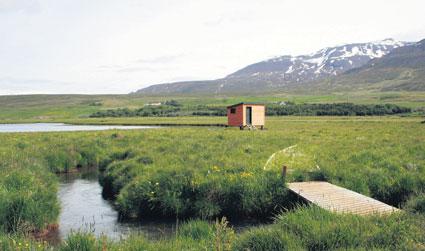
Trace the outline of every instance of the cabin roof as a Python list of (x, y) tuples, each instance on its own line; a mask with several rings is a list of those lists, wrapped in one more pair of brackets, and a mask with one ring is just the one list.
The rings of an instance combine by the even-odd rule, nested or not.
[(233, 105), (227, 106), (227, 108), (230, 108), (242, 105), (259, 105), (264, 106), (264, 105), (263, 103), (247, 102), (240, 102), (242, 103), (238, 103)]

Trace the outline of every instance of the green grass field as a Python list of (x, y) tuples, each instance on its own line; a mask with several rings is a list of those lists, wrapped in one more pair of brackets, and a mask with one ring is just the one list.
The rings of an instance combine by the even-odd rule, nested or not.
[[(150, 130), (30, 133), (0, 133), (0, 186), (0, 250), (273, 250), (425, 250), (425, 128), (422, 115), (425, 108), (425, 93), (340, 93), (318, 96), (280, 94), (264, 96), (226, 97), (197, 97), (193, 96), (147, 97), (132, 95), (52, 95), (0, 96), (0, 123), (57, 122), (77, 124), (186, 125), (181, 127), (162, 127)], [(113, 200), (121, 216), (135, 219), (173, 217), (184, 221), (175, 236), (155, 241), (136, 234), (121, 242), (97, 237), (89, 233), (73, 233), (57, 246), (31, 239), (33, 234), (57, 223), (60, 210), (57, 194), (58, 182), (55, 173), (96, 166), (100, 171), (100, 182), (106, 195)], [(223, 106), (241, 102), (260, 102), (268, 104), (284, 101), (298, 103), (328, 103), (351, 102), (357, 104), (394, 104), (412, 108), (414, 112), (406, 116), (367, 116), (357, 117), (307, 116), (267, 117), (265, 131), (241, 131), (235, 128), (215, 127), (190, 127), (189, 124), (205, 125), (226, 124), (226, 117), (144, 117), (88, 118), (93, 112), (119, 108), (138, 109), (149, 103), (163, 102), (176, 99), (185, 110), (198, 105)], [(298, 207), (299, 200), (286, 189), (281, 173), (282, 164), (290, 167), (286, 181), (324, 180), (345, 187), (403, 209), (403, 213), (385, 217), (375, 216), (365, 217), (338, 215), (313, 207)], [(222, 217), (232, 220), (238, 218), (273, 219), (273, 224), (253, 228), (238, 235)]]
[[(37, 250), (45, 250), (51, 248), (43, 243), (31, 241), (22, 235), (55, 223), (60, 212), (56, 194), (58, 182), (53, 173), (67, 171), (77, 167), (98, 167), (101, 172), (100, 181), (108, 195), (114, 199), (121, 214), (129, 218), (164, 217), (194, 218), (213, 221), (217, 218), (268, 218), (280, 215), (273, 224), (237, 234), (224, 223), (190, 222), (182, 226), (177, 236), (154, 242), (141, 236), (134, 236), (124, 241), (116, 242), (82, 233), (71, 236), (55, 249), (66, 250), (140, 250), (180, 250), (185, 249), (204, 250), (263, 250), (274, 248), (293, 250), (339, 250), (372, 249), (383, 250), (394, 249), (419, 250), (424, 247), (425, 129), (420, 117), (268, 117), (265, 131), (243, 131), (233, 128), (205, 127), (169, 127), (137, 131), (121, 131), (0, 134), (0, 171), (6, 175), (0, 176), (0, 222), (3, 233), (0, 238), (0, 249), (16, 250), (20, 242)], [(389, 217), (374, 217), (341, 216), (313, 208), (293, 208), (296, 201), (286, 189), (280, 173), (282, 164), (289, 165), (290, 171), (287, 180), (325, 180), (405, 209), (402, 214)], [(224, 122), (225, 118), (188, 117), (184, 118), (158, 118), (68, 119), (74, 122), (84, 122), (131, 124), (176, 122), (181, 123), (194, 122), (201, 123)], [(275, 151), (279, 153), (265, 166), (268, 159)], [(293, 145), (290, 151), (280, 151)], [(292, 210), (283, 214), (285, 208)]]
[(164, 102), (171, 99), (176, 100), (183, 105), (184, 110), (201, 104), (209, 106), (224, 106), (242, 102), (258, 102), (270, 104), (282, 101), (290, 101), (298, 104), (305, 103), (335, 103), (348, 102), (358, 104), (384, 104), (389, 103), (411, 108), (423, 112), (425, 109), (425, 93), (421, 92), (394, 92), (388, 93), (376, 92), (366, 92), (364, 93), (337, 93), (325, 95), (311, 95), (277, 94), (265, 96), (245, 96), (241, 97), (231, 96), (218, 96), (214, 97), (208, 96), (203, 97), (195, 96), (183, 96), (165, 97), (161, 96), (153, 97), (147, 97), (135, 95), (39, 95), (17, 96), (0, 96), (0, 123), (27, 122), (56, 122), (71, 121), (76, 119), (81, 120), (98, 111), (110, 109), (123, 108), (136, 109), (150, 103)]

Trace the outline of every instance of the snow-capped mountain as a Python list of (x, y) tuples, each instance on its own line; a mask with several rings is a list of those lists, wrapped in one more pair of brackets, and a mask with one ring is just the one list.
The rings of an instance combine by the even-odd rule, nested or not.
[[(406, 63), (401, 59), (392, 59), (392, 54), (398, 55), (405, 50), (409, 51), (418, 46), (421, 42), (416, 43), (395, 41), (394, 39), (386, 39), (380, 41), (365, 43), (348, 44), (334, 47), (325, 48), (309, 55), (289, 56), (283, 56), (277, 57), (250, 65), (229, 75), (224, 78), (215, 80), (182, 82), (153, 85), (138, 91), (136, 93), (149, 94), (200, 93), (205, 94), (238, 93), (257, 93), (272, 92), (276, 90), (325, 90), (330, 88), (328, 84), (344, 80), (344, 89), (352, 87), (358, 82), (369, 78), (361, 77), (356, 72), (364, 68), (362, 77), (366, 71), (370, 78), (371, 84), (379, 82), (382, 78), (386, 79), (390, 78), (388, 72), (393, 73), (398, 69), (405, 67)], [(385, 75), (374, 70), (367, 70), (374, 68), (373, 65), (387, 58), (396, 65), (391, 69), (387, 69)], [(421, 55), (419, 60), (408, 60), (410, 64), (419, 65), (424, 60)], [(345, 80), (347, 76), (351, 76), (349, 81)]]
[(371, 60), (363, 66), (352, 70), (333, 78), (330, 78), (325, 81), (319, 81), (308, 83), (302, 86), (303, 89), (311, 89), (318, 90), (323, 89), (329, 91), (335, 90), (339, 91), (358, 90), (403, 91), (425, 91), (425, 39), (415, 43), (410, 43), (402, 47), (394, 49), (389, 54), (382, 57)]
[(381, 41), (367, 43), (349, 44), (335, 47), (325, 48), (309, 55), (291, 56), (283, 56), (274, 58), (254, 64), (248, 66), (226, 77), (228, 79), (243, 78), (241, 79), (252, 78), (260, 80), (265, 79), (271, 80), (278, 85), (283, 85), (291, 83), (307, 82), (330, 76), (336, 76), (349, 70), (363, 66), (372, 59), (379, 58), (389, 53), (394, 49), (405, 45), (408, 43), (392, 40), (394, 39), (386, 39)]

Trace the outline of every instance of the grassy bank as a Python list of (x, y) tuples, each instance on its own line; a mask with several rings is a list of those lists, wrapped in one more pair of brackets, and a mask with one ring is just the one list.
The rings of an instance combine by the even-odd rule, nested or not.
[(235, 234), (234, 230), (228, 225), (225, 219), (217, 220), (213, 222), (194, 220), (182, 224), (175, 236), (167, 239), (151, 240), (142, 235), (132, 235), (125, 240), (117, 241), (112, 241), (105, 237), (97, 238), (89, 233), (72, 233), (60, 246), (52, 247), (45, 243), (36, 242), (14, 236), (7, 238), (0, 234), (0, 249), (5, 250), (59, 250), (63, 251), (80, 250), (90, 251), (99, 250), (165, 250), (250, 250), (254, 251), (259, 250), (423, 250), (425, 241), (424, 222), (423, 216), (416, 216), (402, 213), (384, 217), (378, 216), (372, 216), (364, 217), (348, 215), (336, 215), (315, 207), (301, 207), (294, 211), (284, 213), (277, 216), (273, 224), (266, 226), (253, 228), (241, 234)]

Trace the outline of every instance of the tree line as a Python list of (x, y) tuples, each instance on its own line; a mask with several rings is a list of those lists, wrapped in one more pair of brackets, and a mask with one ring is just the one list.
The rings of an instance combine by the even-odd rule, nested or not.
[(101, 111), (95, 112), (89, 116), (93, 118), (106, 117), (174, 117), (179, 115), (180, 108), (173, 106), (148, 106), (142, 108), (136, 109), (120, 108), (116, 109), (112, 109)]

